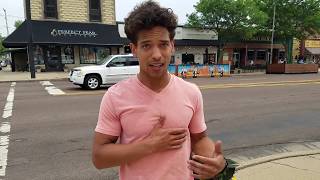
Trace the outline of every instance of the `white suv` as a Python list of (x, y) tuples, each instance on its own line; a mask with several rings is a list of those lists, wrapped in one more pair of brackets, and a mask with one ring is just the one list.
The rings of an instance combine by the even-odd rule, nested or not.
[(88, 89), (98, 89), (102, 85), (114, 84), (122, 80), (135, 75), (139, 72), (139, 63), (138, 59), (131, 54), (127, 55), (113, 55), (109, 56), (98, 64), (97, 65), (78, 67), (71, 70), (69, 74), (69, 80), (75, 84)]

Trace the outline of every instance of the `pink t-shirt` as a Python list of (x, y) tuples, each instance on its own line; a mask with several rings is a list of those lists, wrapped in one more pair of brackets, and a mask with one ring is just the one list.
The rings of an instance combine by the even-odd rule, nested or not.
[(153, 91), (141, 83), (136, 77), (125, 80), (109, 88), (102, 100), (100, 110), (98, 122), (95, 131), (101, 133), (114, 136), (119, 136), (121, 145), (139, 141), (147, 136), (158, 122), (160, 116), (166, 117), (163, 128), (185, 128), (189, 130), (187, 139), (184, 143), (182, 148), (175, 150), (169, 150), (152, 154), (133, 162), (121, 165), (120, 168), (120, 179), (123, 180), (184, 180), (193, 180), (191, 172), (187, 167), (187, 162), (190, 156), (191, 148), (190, 133), (200, 133), (206, 130), (206, 125), (204, 119), (202, 95), (198, 87), (171, 74), (170, 83), (159, 93)]

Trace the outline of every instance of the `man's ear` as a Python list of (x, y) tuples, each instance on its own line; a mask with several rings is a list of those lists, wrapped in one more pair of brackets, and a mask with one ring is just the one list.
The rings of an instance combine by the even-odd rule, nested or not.
[(137, 46), (133, 43), (128, 44), (130, 45), (130, 47), (132, 54), (136, 57), (137, 57), (136, 53), (137, 55)]

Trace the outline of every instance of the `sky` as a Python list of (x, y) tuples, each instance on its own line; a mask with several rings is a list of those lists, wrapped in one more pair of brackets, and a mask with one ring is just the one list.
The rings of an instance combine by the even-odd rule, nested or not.
[[(0, 34), (3, 36), (7, 36), (7, 32), (4, 13), (4, 8), (6, 11), (8, 24), (9, 34), (15, 30), (14, 23), (17, 20), (24, 20), (24, 16), (23, 1), (25, 0), (0, 0)], [(160, 5), (165, 7), (172, 8), (174, 12), (178, 15), (178, 21), (179, 25), (183, 25), (187, 21), (186, 14), (191, 14), (194, 10), (193, 4), (194, 5), (200, 0), (155, 0), (161, 3)], [(133, 8), (137, 3), (142, 2), (142, 0), (115, 0), (116, 6), (116, 20), (119, 21), (123, 21), (123, 20)]]

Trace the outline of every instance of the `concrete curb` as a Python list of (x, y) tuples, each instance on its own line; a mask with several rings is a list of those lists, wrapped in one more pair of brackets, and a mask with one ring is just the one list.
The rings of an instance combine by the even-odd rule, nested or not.
[(65, 80), (68, 81), (68, 78), (55, 78), (57, 79), (53, 78), (51, 79), (45, 78), (41, 79), (34, 79), (20, 80), (12, 80), (4, 81), (0, 81), (0, 83), (4, 83), (17, 82), (27, 82), (42, 81), (53, 81), (51, 80), (57, 81), (61, 81)]
[(244, 162), (245, 163), (240, 163), (238, 167), (236, 167), (236, 169), (237, 171), (254, 166), (265, 163), (277, 160), (289, 158), (296, 157), (307, 156), (311, 155), (320, 154), (320, 150), (310, 150), (308, 151), (304, 151), (294, 152), (284, 153), (268, 156)]

